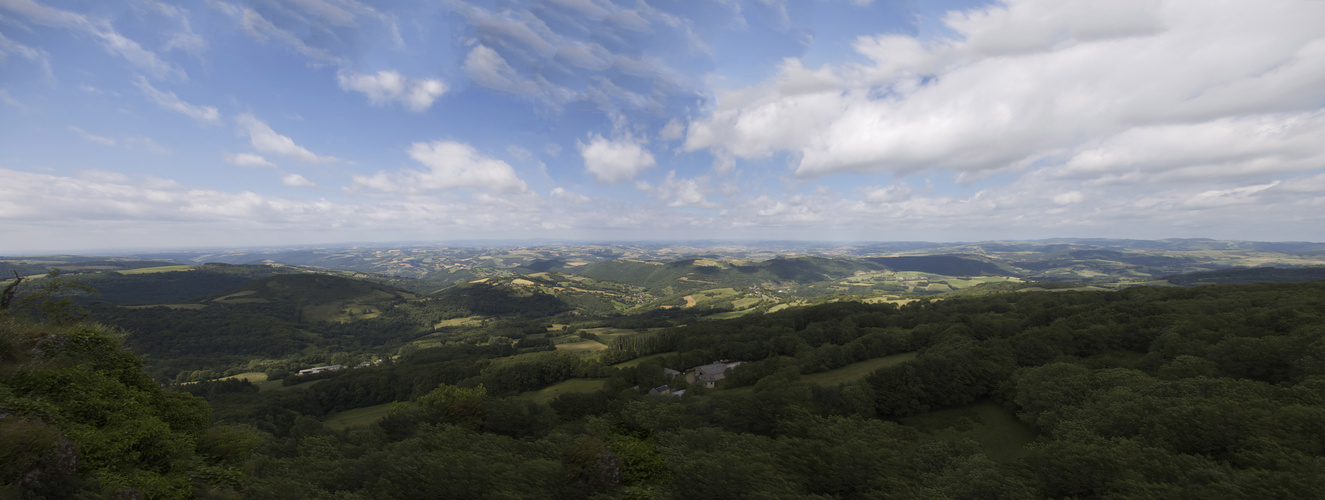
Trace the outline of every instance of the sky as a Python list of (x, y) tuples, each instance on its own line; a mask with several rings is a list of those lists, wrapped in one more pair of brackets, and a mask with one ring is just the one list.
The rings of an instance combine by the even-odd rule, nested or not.
[(1086, 237), (1153, 239), (1187, 237), (1273, 241), (1325, 241), (1325, 1), (1190, 1), (648, 0), (420, 1), (308, 0), (0, 0), (0, 254), (50, 251), (535, 238), (588, 241), (695, 240), (964, 241)]

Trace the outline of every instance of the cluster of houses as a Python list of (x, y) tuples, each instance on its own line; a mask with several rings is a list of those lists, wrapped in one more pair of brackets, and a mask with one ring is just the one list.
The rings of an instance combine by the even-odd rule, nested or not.
[[(306, 369), (299, 370), (296, 375), (307, 375), (340, 370), (348, 367), (344, 365), (334, 364), (336, 365), (330, 365), (314, 367)], [(362, 362), (357, 365), (356, 368), (366, 367), (382, 363), (383, 359), (378, 359), (371, 362), (367, 361)]]
[(297, 375), (308, 375), (331, 371), (336, 371), (345, 368), (345, 366), (337, 364), (338, 365), (331, 365), (321, 366), (300, 370), (298, 371)]
[[(689, 384), (702, 383), (707, 388), (714, 388), (717, 381), (725, 378), (726, 371), (740, 365), (741, 361), (720, 360), (709, 364), (694, 367), (682, 372), (668, 368), (663, 368), (664, 375), (670, 380), (674, 379), (679, 376), (684, 376), (684, 380)], [(686, 390), (674, 390), (667, 384), (651, 389), (648, 394), (654, 396), (672, 396), (679, 397), (685, 394)]]

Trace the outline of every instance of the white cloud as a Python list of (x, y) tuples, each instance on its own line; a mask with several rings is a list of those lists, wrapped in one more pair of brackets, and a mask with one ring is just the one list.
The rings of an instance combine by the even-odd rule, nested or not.
[(437, 98), (444, 94), (449, 88), (438, 79), (415, 79), (404, 77), (393, 71), (380, 71), (374, 75), (368, 75), (347, 71), (337, 72), (338, 85), (344, 90), (353, 90), (365, 94), (373, 105), (382, 105), (389, 102), (398, 102), (409, 110), (417, 113), (427, 110)]
[(632, 180), (645, 170), (656, 165), (655, 157), (643, 146), (643, 141), (636, 140), (628, 136), (619, 140), (610, 140), (596, 134), (590, 134), (588, 144), (577, 141), (577, 145), (585, 164), (585, 172), (593, 175), (599, 182), (614, 183)]
[(163, 47), (164, 51), (180, 50), (197, 55), (204, 51), (207, 47), (207, 41), (192, 30), (188, 11), (181, 7), (167, 4), (153, 0), (142, 0), (145, 5), (154, 11), (177, 21), (180, 25), (181, 31), (173, 33)]
[(866, 200), (873, 203), (892, 203), (905, 201), (910, 199), (913, 194), (912, 189), (906, 184), (899, 183), (880, 188), (872, 188), (867, 190), (865, 196)]
[(333, 55), (324, 49), (312, 46), (299, 37), (288, 31), (277, 26), (258, 12), (250, 8), (245, 8), (240, 15), (240, 26), (255, 40), (261, 43), (266, 43), (273, 38), (291, 47), (298, 53), (310, 59), (323, 62), (344, 63), (343, 59)]
[(659, 134), (659, 139), (663, 141), (673, 141), (683, 138), (685, 134), (685, 125), (673, 117), (661, 130)]
[(668, 206), (675, 207), (692, 206), (706, 208), (717, 208), (717, 204), (708, 201), (705, 197), (706, 190), (703, 186), (707, 185), (708, 179), (704, 177), (689, 179), (678, 179), (674, 170), (669, 172), (662, 182), (657, 186), (655, 193), (657, 197), (668, 202)]
[(291, 187), (313, 187), (317, 185), (309, 180), (298, 174), (291, 173), (282, 177), (282, 184)]
[(1084, 196), (1082, 192), (1078, 191), (1070, 191), (1052, 196), (1053, 203), (1060, 206), (1082, 203), (1084, 200)]
[[(684, 148), (749, 159), (787, 153), (797, 176), (811, 177), (849, 171), (911, 173), (929, 170), (954, 172), (969, 181), (993, 172), (1023, 170), (1032, 165), (1059, 165), (1071, 160), (1070, 172), (1101, 178), (1166, 171), (1173, 180), (1198, 176), (1234, 176), (1309, 168), (1314, 155), (1304, 150), (1307, 139), (1317, 132), (1318, 115), (1325, 93), (1325, 38), (1319, 28), (1325, 21), (1325, 2), (1276, 3), (1272, 8), (1246, 3), (1223, 4), (1216, 9), (1201, 1), (1083, 1), (1014, 0), (983, 8), (949, 13), (944, 21), (953, 38), (921, 39), (904, 35), (861, 36), (853, 46), (863, 61), (810, 69), (794, 58), (783, 63), (777, 76), (758, 87), (734, 90), (720, 96), (710, 114), (689, 124)], [(1153, 133), (1165, 131), (1194, 141), (1155, 140)], [(1217, 144), (1221, 131), (1231, 140)], [(1101, 151), (1113, 159), (1098, 161)]]
[(119, 56), (156, 78), (187, 79), (183, 70), (172, 64), (163, 60), (153, 52), (144, 48), (136, 42), (125, 37), (116, 31), (109, 21), (98, 19), (92, 19), (82, 15), (42, 5), (30, 0), (0, 0), (0, 8), (13, 12), (34, 23), (46, 26), (59, 27), (86, 33), (97, 39), (105, 51)]
[(40, 49), (36, 49), (9, 39), (0, 32), (0, 64), (6, 64), (8, 55), (13, 54), (38, 64), (42, 67), (44, 74), (50, 79), (53, 74), (50, 69), (49, 54), (45, 51)]
[(527, 97), (537, 97), (544, 93), (537, 82), (523, 77), (499, 54), (495, 50), (479, 44), (471, 50), (464, 63), (464, 68), (468, 76), (480, 85), (494, 90), (511, 93)]
[(237, 154), (225, 153), (222, 160), (234, 165), (244, 167), (264, 167), (275, 168), (276, 165), (259, 155), (248, 153), (241, 153)]
[[(636, 109), (656, 112), (667, 106), (667, 96), (680, 92), (701, 93), (699, 84), (659, 59), (639, 55), (634, 38), (653, 37), (664, 43), (674, 43), (678, 34), (696, 49), (703, 43), (694, 33), (690, 21), (655, 9), (641, 1), (631, 10), (608, 2), (569, 0), (531, 9), (513, 5), (492, 11), (458, 0), (449, 3), (472, 27), (477, 43), (468, 55), (464, 65), (466, 72), (475, 83), (491, 89), (535, 99), (545, 106), (557, 109), (570, 102), (584, 100), (595, 102), (605, 113)], [(641, 93), (638, 89), (641, 81), (648, 82), (649, 90)]]
[(116, 140), (102, 136), (91, 134), (75, 126), (68, 126), (68, 130), (78, 133), (81, 136), (87, 141), (107, 146), (114, 146), (118, 143)]
[(517, 193), (526, 191), (526, 185), (506, 162), (485, 156), (468, 144), (452, 141), (435, 141), (428, 143), (413, 143), (407, 152), (411, 158), (426, 166), (428, 170), (403, 169), (395, 172), (379, 172), (371, 177), (353, 176), (353, 186), (388, 192), (403, 193), (416, 193), (463, 188), (477, 188), (494, 192)]
[(560, 199), (575, 204), (581, 204), (591, 201), (589, 197), (559, 187), (550, 190), (550, 196), (555, 199)]
[(181, 113), (200, 122), (218, 123), (219, 119), (219, 113), (215, 107), (190, 104), (185, 102), (172, 92), (159, 90), (154, 87), (144, 78), (139, 76), (132, 83), (160, 107)]
[(1260, 203), (1258, 194), (1262, 192), (1275, 187), (1281, 183), (1276, 181), (1272, 183), (1238, 187), (1229, 189), (1211, 190), (1202, 192), (1185, 201), (1184, 205), (1196, 207), (1211, 207)]
[(236, 115), (235, 120), (243, 134), (247, 135), (253, 148), (260, 152), (282, 155), (304, 163), (328, 163), (338, 161), (334, 157), (317, 155), (295, 143), (291, 138), (277, 133), (269, 126), (249, 113)]

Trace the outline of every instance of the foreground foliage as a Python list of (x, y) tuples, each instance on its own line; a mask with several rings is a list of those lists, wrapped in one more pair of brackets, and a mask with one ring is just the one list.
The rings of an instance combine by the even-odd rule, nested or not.
[[(6, 436), (49, 436), (34, 444), (4, 448), (28, 465), (4, 468), (5, 480), (27, 489), (26, 470), (57, 471), (64, 441), (110, 466), (78, 465), (79, 489), (107, 493), (135, 487), (162, 498), (235, 492), (249, 498), (1168, 498), (1312, 498), (1325, 491), (1325, 283), (1290, 283), (1186, 288), (1135, 288), (1114, 292), (1013, 292), (896, 305), (843, 302), (643, 332), (590, 357), (563, 351), (524, 351), (511, 344), (453, 344), (417, 350), (383, 365), (332, 373), (306, 388), (263, 392), (243, 380), (180, 386), (209, 400), (212, 428), (193, 397), (152, 387), (134, 358), (114, 349), (113, 337), (97, 326), (51, 327), (14, 323), (7, 327), (3, 426), (28, 425)], [(981, 438), (1010, 430), (967, 419), (921, 425), (939, 409), (998, 406), (1036, 436), (1030, 441)], [(681, 370), (720, 359), (744, 361), (714, 388), (667, 378), (662, 368)], [(337, 412), (396, 401), (375, 423), (335, 432), (320, 421)], [(572, 378), (602, 380), (601, 391), (564, 393), (544, 405), (525, 393)], [(835, 386), (824, 387), (808, 375), (911, 352)], [(52, 335), (95, 339), (101, 357), (34, 347)], [(128, 409), (74, 405), (74, 393), (93, 402), (117, 393), (141, 408), (121, 417), (96, 417)], [(133, 440), (134, 454), (111, 457), (108, 434)], [(684, 397), (648, 397), (646, 390), (665, 383), (688, 389)], [(118, 418), (136, 419), (135, 433), (118, 433)], [(649, 357), (617, 368), (612, 362)]]
[(204, 400), (184, 393), (165, 391), (143, 371), (140, 359), (120, 347), (120, 334), (102, 325), (79, 323), (67, 325), (38, 324), (3, 315), (0, 319), (0, 478), (3, 494), (27, 498), (106, 497), (183, 498), (199, 492), (233, 490), (241, 484), (242, 462), (215, 457), (214, 429), (210, 430), (210, 411)]

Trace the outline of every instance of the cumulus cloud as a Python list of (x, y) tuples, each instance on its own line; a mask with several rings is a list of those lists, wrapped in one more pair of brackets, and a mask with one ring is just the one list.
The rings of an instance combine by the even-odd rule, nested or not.
[(223, 160), (234, 165), (244, 167), (262, 167), (275, 168), (276, 165), (259, 155), (248, 153), (243, 153), (235, 154), (227, 153), (223, 155)]
[[(704, 177), (688, 179), (678, 179), (674, 170), (669, 171), (667, 175), (657, 187), (652, 189), (657, 197), (668, 202), (669, 206), (676, 207), (692, 206), (706, 208), (716, 208), (718, 205), (707, 200), (705, 196), (708, 178)], [(649, 190), (647, 183), (638, 186)]]
[(168, 179), (91, 170), (68, 176), (0, 169), (0, 224), (30, 237), (6, 247), (16, 251), (118, 246), (132, 247), (194, 245), (232, 245), (236, 243), (289, 242), (304, 238), (320, 242), (330, 235), (354, 231), (372, 234), (378, 231), (435, 238), (439, 230), (454, 234), (480, 234), (485, 231), (501, 230), (526, 233), (542, 226), (544, 216), (555, 220), (565, 212), (543, 206), (536, 195), (527, 192), (501, 196), (479, 195), (469, 200), (449, 200), (431, 197), (394, 198), (378, 201), (336, 201), (272, 196), (248, 191), (228, 191), (184, 185)]
[(181, 113), (200, 122), (215, 123), (219, 122), (219, 113), (215, 107), (191, 104), (184, 101), (172, 92), (158, 90), (143, 77), (139, 76), (132, 83), (161, 108)]
[(425, 111), (442, 95), (449, 89), (438, 79), (415, 79), (404, 77), (393, 71), (380, 71), (373, 75), (362, 74), (349, 71), (342, 71), (337, 74), (338, 85), (344, 90), (361, 92), (366, 95), (373, 105), (383, 105), (390, 102), (397, 102), (409, 110), (416, 113)]
[(353, 186), (380, 191), (409, 194), (463, 188), (475, 188), (494, 192), (517, 193), (526, 191), (526, 184), (519, 179), (512, 167), (505, 162), (484, 155), (468, 144), (452, 141), (414, 142), (407, 152), (412, 159), (429, 168), (425, 170), (402, 169), (395, 172), (382, 171), (371, 177), (357, 175), (353, 177)]
[(596, 134), (590, 134), (588, 143), (576, 142), (585, 164), (585, 172), (594, 176), (599, 182), (614, 183), (635, 179), (645, 170), (656, 165), (655, 157), (645, 148), (643, 141), (628, 137), (616, 140), (610, 140)]
[[(1310, 163), (1301, 142), (1315, 130), (1314, 118), (1325, 98), (1325, 40), (1318, 27), (1325, 19), (1325, 3), (1309, 2), (1276, 4), (1273, 8), (1236, 3), (1215, 8), (1198, 1), (1057, 2), (1042, 0), (1014, 0), (986, 7), (949, 13), (943, 20), (952, 38), (922, 39), (905, 35), (862, 36), (853, 44), (862, 61), (807, 69), (797, 58), (785, 61), (776, 77), (758, 86), (721, 95), (711, 113), (689, 124), (684, 148), (749, 159), (788, 153), (796, 176), (811, 177), (841, 172), (893, 172), (948, 171), (972, 181), (995, 171), (1020, 170), (1036, 165), (1071, 163), (1070, 171), (1100, 178), (1140, 171), (1149, 177), (1153, 158), (1164, 172), (1219, 164), (1205, 176), (1245, 175), (1249, 171), (1303, 168)], [(1222, 128), (1229, 137), (1243, 131), (1252, 133), (1194, 156), (1181, 156), (1182, 141), (1145, 140), (1148, 132), (1169, 130), (1175, 138), (1192, 132), (1202, 144), (1216, 139)], [(1284, 159), (1288, 166), (1269, 166)]]
[(328, 163), (338, 161), (334, 157), (317, 155), (297, 144), (289, 137), (276, 133), (269, 125), (249, 113), (243, 113), (234, 118), (240, 128), (240, 132), (248, 136), (252, 147), (260, 152), (282, 155), (303, 163)]

